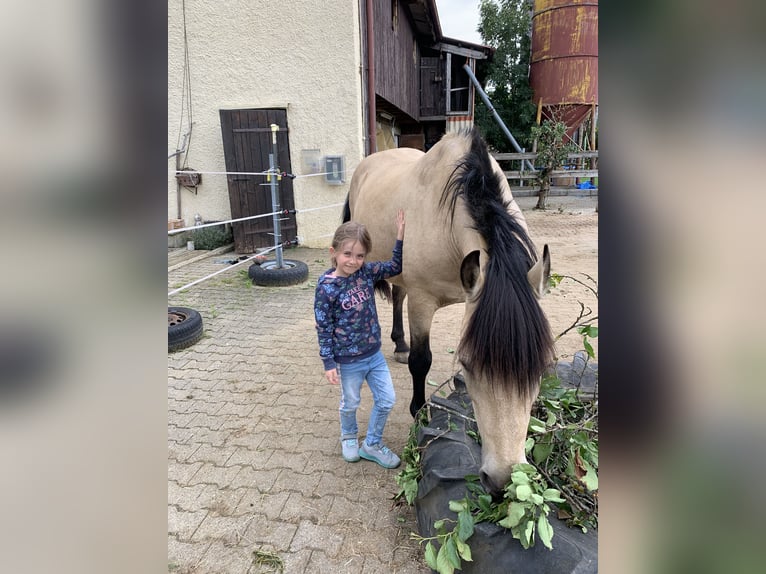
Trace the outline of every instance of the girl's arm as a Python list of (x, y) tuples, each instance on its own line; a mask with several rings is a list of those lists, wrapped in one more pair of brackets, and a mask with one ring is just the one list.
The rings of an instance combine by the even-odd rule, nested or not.
[[(324, 365), (325, 375), (331, 383), (337, 384), (337, 373), (333, 350), (333, 337), (334, 327), (332, 311), (332, 302), (320, 285), (316, 286), (314, 310), (319, 347), (319, 353)], [(334, 377), (331, 377), (330, 372), (336, 373)]]
[(402, 248), (405, 231), (405, 217), (403, 209), (398, 209), (396, 222), (397, 226), (397, 241), (394, 247), (391, 261), (381, 262), (372, 263), (372, 272), (376, 280), (383, 279), (397, 275), (402, 272)]

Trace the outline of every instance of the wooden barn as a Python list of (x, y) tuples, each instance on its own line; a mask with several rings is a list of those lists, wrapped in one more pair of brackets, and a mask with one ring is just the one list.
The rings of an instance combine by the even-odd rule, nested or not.
[[(269, 168), (269, 154), (275, 155), (275, 164), (281, 172), (296, 176), (279, 179), (278, 208), (291, 210), (281, 221), (282, 240), (298, 237), (303, 245), (324, 248), (339, 221), (342, 204), (355, 166), (368, 154), (395, 147), (430, 148), (444, 133), (473, 125), (474, 89), (463, 66), (476, 70), (477, 62), (491, 57), (491, 48), (442, 36), (435, 0), (327, 0), (321, 3), (220, 0), (168, 0), (168, 218), (192, 225), (196, 216), (203, 221), (222, 221), (273, 212), (273, 202), (262, 172)], [(266, 217), (233, 224), (236, 252), (251, 253), (274, 244), (272, 220)], [(278, 126), (274, 147), (272, 125)]]

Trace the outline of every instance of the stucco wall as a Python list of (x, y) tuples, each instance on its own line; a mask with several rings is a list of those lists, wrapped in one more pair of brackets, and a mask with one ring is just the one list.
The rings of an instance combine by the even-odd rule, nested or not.
[[(344, 155), (347, 173), (345, 185), (333, 186), (325, 182), (323, 176), (300, 177), (294, 181), (298, 231), (306, 246), (325, 247), (340, 221), (341, 206), (300, 214), (300, 210), (344, 202), (353, 169), (364, 156), (361, 65), (358, 2), (354, 0), (332, 0), (321, 2), (282, 0), (278, 2), (230, 0), (186, 0), (186, 29), (189, 57), (193, 122), (187, 165), (198, 171), (225, 171), (219, 113), (220, 109), (280, 107), (287, 110), (292, 173), (301, 174), (301, 149), (319, 149), (322, 155)], [(175, 151), (186, 130), (187, 118), (182, 116), (184, 49), (182, 1), (168, 0), (168, 153)], [(231, 217), (225, 175), (204, 175), (197, 194), (181, 188), (181, 217), (190, 225), (197, 212), (206, 220), (225, 220)], [(177, 217), (175, 158), (168, 160), (168, 219)]]

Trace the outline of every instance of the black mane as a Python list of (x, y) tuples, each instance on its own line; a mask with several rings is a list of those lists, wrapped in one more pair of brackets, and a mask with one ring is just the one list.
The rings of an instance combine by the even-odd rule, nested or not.
[(461, 339), (458, 351), (461, 362), (468, 371), (485, 377), (494, 384), (516, 384), (519, 394), (527, 395), (536, 388), (541, 377), (554, 358), (554, 344), (549, 324), (527, 280), (527, 272), (535, 262), (535, 247), (524, 229), (508, 212), (508, 204), (502, 196), (502, 175), (494, 171), (486, 145), (477, 130), (460, 135), (471, 139), (470, 151), (458, 162), (442, 195), (441, 204), (448, 207), (453, 217), (457, 199), (462, 198), (474, 222), (474, 228), (486, 241), (489, 259), (484, 283), (474, 312)]

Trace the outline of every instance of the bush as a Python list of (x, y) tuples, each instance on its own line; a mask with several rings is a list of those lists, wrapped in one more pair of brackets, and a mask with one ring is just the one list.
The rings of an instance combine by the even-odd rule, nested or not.
[(233, 239), (232, 231), (227, 229), (225, 225), (221, 224), (220, 226), (204, 227), (200, 229), (192, 230), (190, 239), (194, 242), (195, 249), (204, 250), (211, 250), (231, 243)]

